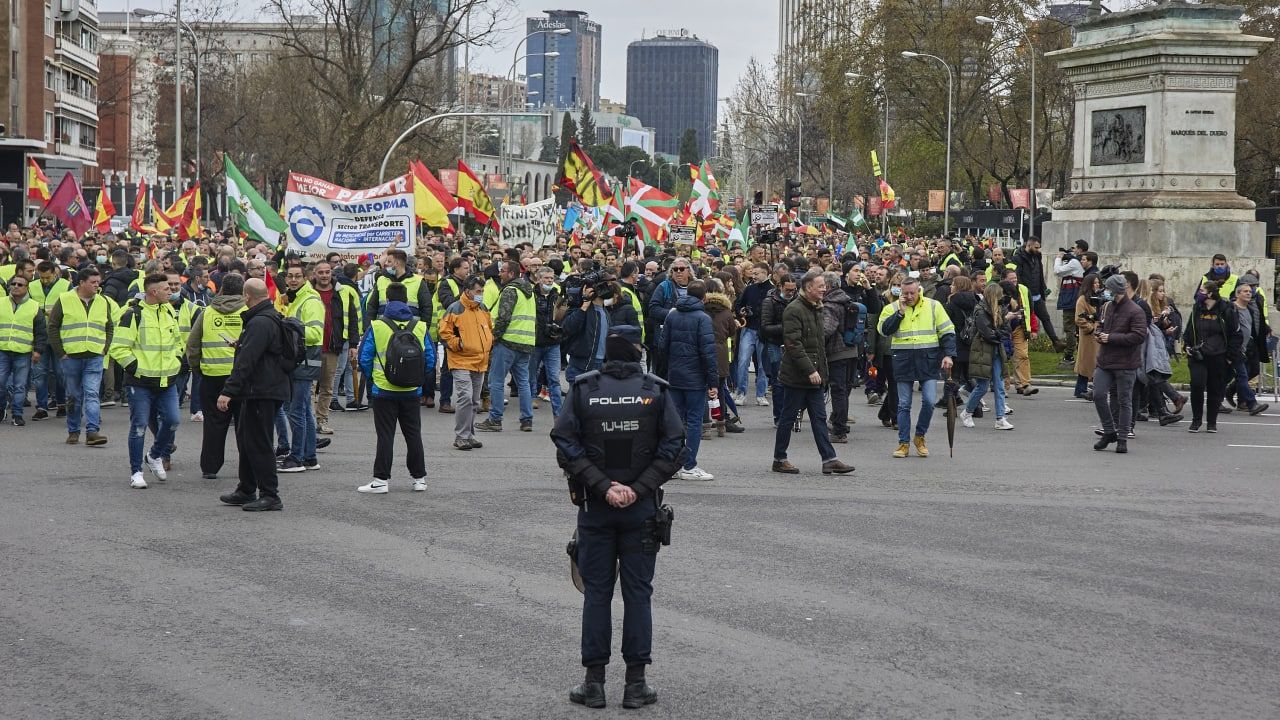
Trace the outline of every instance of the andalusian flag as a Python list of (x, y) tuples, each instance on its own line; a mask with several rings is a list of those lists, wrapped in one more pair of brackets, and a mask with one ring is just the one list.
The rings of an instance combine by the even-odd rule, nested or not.
[(708, 163), (704, 160), (699, 168), (691, 164), (689, 168), (692, 182), (691, 205), (693, 212), (704, 219), (709, 218), (717, 212), (720, 202), (719, 188), (718, 183), (712, 173)]
[(410, 172), (414, 181), (415, 211), (418, 220), (432, 227), (454, 229), (448, 215), (458, 208), (458, 203), (424, 164), (416, 160), (410, 162)]
[(609, 204), (611, 197), (603, 177), (575, 139), (570, 139), (570, 147), (565, 159), (563, 174), (558, 184), (572, 191), (586, 207), (601, 207)]
[(466, 164), (460, 159), (458, 163), (458, 187), (457, 198), (460, 206), (469, 212), (476, 221), (485, 226), (492, 225), (496, 227), (496, 210), (482, 183)]
[(47, 204), (50, 200), (51, 194), (47, 178), (39, 166), (34, 158), (28, 158), (28, 177), (27, 184), (28, 188), (27, 192), (28, 198), (39, 201), (43, 204)]
[(116, 214), (116, 209), (110, 199), (104, 182), (97, 198), (92, 222), (94, 226), (100, 234), (108, 234), (111, 230), (110, 220)]
[(226, 188), (229, 208), (238, 230), (248, 239), (275, 247), (279, 246), (281, 235), (287, 231), (288, 225), (279, 214), (257, 191), (232, 162), (228, 154), (224, 154), (224, 166), (226, 177)]
[(642, 239), (647, 244), (657, 244), (664, 230), (678, 210), (679, 202), (677, 198), (667, 194), (632, 177), (630, 183), (630, 196), (627, 202), (628, 210), (628, 217), (637, 220), (638, 239)]

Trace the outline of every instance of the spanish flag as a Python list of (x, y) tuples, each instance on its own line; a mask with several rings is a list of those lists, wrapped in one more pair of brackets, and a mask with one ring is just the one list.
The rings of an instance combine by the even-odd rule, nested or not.
[(28, 198), (35, 200), (39, 200), (42, 204), (47, 204), (51, 196), (48, 180), (34, 158), (28, 158), (28, 179), (27, 183), (28, 187)]
[(458, 187), (457, 198), (460, 206), (467, 210), (479, 224), (487, 226), (492, 225), (496, 227), (496, 210), (483, 185), (471, 170), (463, 161), (458, 160)]
[(410, 162), (410, 171), (414, 181), (415, 210), (418, 220), (432, 227), (454, 229), (447, 215), (458, 207), (458, 203), (424, 164), (416, 160)]
[(161, 234), (166, 233), (179, 224), (179, 219), (169, 214), (158, 206), (155, 202), (153, 197), (151, 202), (152, 206), (153, 222), (153, 227), (156, 233)]
[(145, 178), (140, 178), (135, 198), (135, 203), (131, 217), (130, 228), (137, 232), (153, 233), (154, 229), (145, 225), (146, 213), (148, 201), (148, 190)]
[[(198, 181), (192, 188), (178, 198), (166, 213), (166, 219), (178, 232), (178, 238), (182, 240), (197, 238), (200, 236), (200, 227), (199, 223), (202, 205), (202, 195)], [(157, 220), (157, 229), (160, 224)]]
[(577, 196), (585, 207), (603, 207), (610, 204), (611, 194), (600, 173), (575, 139), (570, 139), (570, 149), (565, 158), (563, 174), (558, 184), (570, 190)]
[(105, 235), (111, 231), (110, 219), (115, 215), (116, 210), (108, 195), (107, 189), (104, 183), (96, 201), (93, 217), (93, 225), (99, 233)]

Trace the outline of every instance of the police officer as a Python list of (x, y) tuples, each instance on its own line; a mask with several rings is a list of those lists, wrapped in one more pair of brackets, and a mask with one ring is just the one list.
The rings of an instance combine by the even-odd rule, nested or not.
[(203, 479), (215, 479), (225, 460), (226, 436), (234, 418), (233, 412), (220, 410), (216, 405), (234, 365), (235, 345), (243, 331), (243, 316), (247, 309), (243, 297), (244, 277), (236, 273), (228, 273), (223, 276), (218, 295), (214, 296), (207, 307), (200, 309), (186, 340), (186, 352), (190, 367), (199, 374), (201, 380), (199, 384), (200, 404), (207, 413), (203, 422), (200, 462)]
[(624, 605), (622, 654), (627, 666), (623, 706), (634, 709), (657, 701), (656, 692), (645, 683), (645, 666), (651, 662), (652, 624), (650, 602), (657, 549), (653, 531), (663, 515), (660, 488), (683, 463), (685, 428), (662, 379), (644, 372), (640, 329), (634, 326), (615, 326), (606, 338), (606, 361), (601, 370), (580, 375), (572, 385), (550, 437), (557, 446), (557, 460), (569, 478), (571, 500), (579, 506), (576, 555), (584, 593), (581, 649), (586, 681), (569, 691), (571, 702), (599, 709), (606, 705), (604, 682), (611, 646), (611, 605), (616, 575), (621, 574)]

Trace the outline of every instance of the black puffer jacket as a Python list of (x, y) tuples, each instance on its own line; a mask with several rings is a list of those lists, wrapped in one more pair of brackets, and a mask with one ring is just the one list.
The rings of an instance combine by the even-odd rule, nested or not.
[(131, 285), (139, 276), (139, 272), (133, 268), (123, 267), (111, 271), (102, 281), (100, 292), (114, 301), (122, 308), (130, 298), (129, 289)]
[(276, 400), (282, 402), (289, 400), (291, 392), (291, 383), (283, 365), (283, 329), (281, 317), (269, 300), (265, 300), (243, 313), (243, 330), (237, 344), (233, 368), (224, 385), (223, 394), (237, 400)]
[(779, 289), (775, 288), (766, 295), (761, 304), (760, 335), (766, 343), (780, 346), (784, 343), (783, 335), (782, 314), (790, 301), (782, 297)]

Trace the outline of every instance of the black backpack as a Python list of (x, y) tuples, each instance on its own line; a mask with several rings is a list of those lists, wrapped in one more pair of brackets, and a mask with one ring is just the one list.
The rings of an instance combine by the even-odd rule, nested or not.
[(281, 366), (287, 374), (291, 373), (305, 362), (306, 357), (305, 331), (301, 322), (296, 318), (279, 316), (279, 321), (283, 351), (281, 359)]
[(383, 358), (383, 372), (388, 382), (399, 387), (419, 387), (423, 382), (425, 371), (425, 359), (423, 341), (419, 340), (413, 331), (418, 321), (413, 319), (402, 327), (385, 318), (380, 320), (385, 323), (392, 329), (393, 333), (388, 342)]

